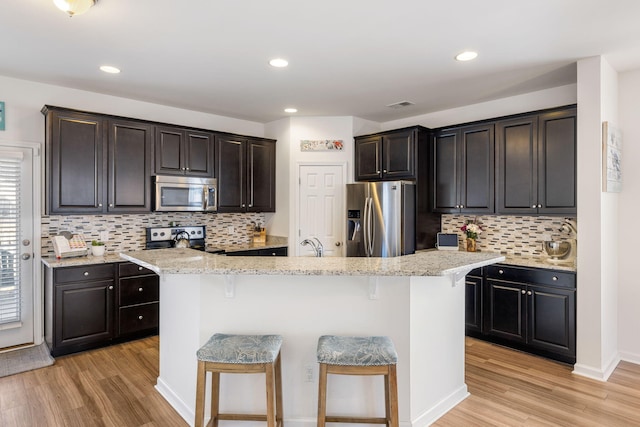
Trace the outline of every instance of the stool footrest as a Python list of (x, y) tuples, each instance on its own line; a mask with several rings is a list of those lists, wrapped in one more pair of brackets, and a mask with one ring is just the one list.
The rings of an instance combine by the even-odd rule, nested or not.
[(267, 415), (251, 414), (247, 414), (219, 413), (217, 416), (218, 420), (232, 420), (255, 421), (267, 421)]
[(388, 422), (387, 418), (377, 417), (360, 417), (338, 416), (331, 416), (327, 415), (325, 418), (326, 423), (327, 422), (355, 423), (374, 424), (387, 424)]

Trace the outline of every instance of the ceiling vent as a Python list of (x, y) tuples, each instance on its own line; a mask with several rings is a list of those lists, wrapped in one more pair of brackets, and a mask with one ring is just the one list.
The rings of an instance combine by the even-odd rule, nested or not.
[(409, 101), (402, 101), (400, 102), (399, 102), (387, 105), (387, 107), (393, 108), (394, 109), (398, 109), (406, 107), (412, 105), (414, 105), (415, 104)]

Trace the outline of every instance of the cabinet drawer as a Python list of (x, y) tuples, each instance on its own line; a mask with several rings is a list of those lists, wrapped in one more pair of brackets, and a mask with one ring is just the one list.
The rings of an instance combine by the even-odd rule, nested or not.
[(133, 277), (120, 279), (119, 284), (119, 306), (125, 306), (151, 302), (155, 302), (159, 300), (159, 278), (156, 274), (152, 276)]
[(131, 276), (151, 274), (156, 274), (151, 270), (131, 262), (123, 262), (118, 265), (119, 277), (126, 277)]
[(119, 334), (122, 335), (149, 329), (157, 328), (158, 326), (159, 303), (151, 303), (121, 308), (120, 307), (119, 316)]
[(501, 280), (518, 282), (523, 283), (529, 283), (540, 284), (557, 287), (570, 288), (575, 289), (576, 285), (576, 277), (574, 273), (534, 268), (523, 268), (514, 266), (498, 265), (491, 265), (487, 267), (487, 278)]
[(58, 268), (54, 269), (55, 282), (56, 284), (72, 282), (108, 279), (114, 279), (115, 273), (114, 264), (110, 263), (111, 264), (90, 265), (84, 266)]

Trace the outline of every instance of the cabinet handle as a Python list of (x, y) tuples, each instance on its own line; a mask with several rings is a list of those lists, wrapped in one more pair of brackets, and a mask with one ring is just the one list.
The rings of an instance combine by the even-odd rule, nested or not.
[(455, 205), (455, 208), (458, 209), (460, 208), (460, 205)]
[(276, 256), (276, 253), (274, 252), (271, 253), (272, 256)]
[(103, 206), (102, 203), (98, 203), (98, 207), (102, 207)]
[(522, 291), (521, 289), (521, 294), (525, 295), (526, 293), (527, 292), (523, 289)]
[(247, 206), (244, 204), (242, 204), (242, 207), (244, 208)]
[(537, 207), (540, 208), (543, 206), (540, 204), (538, 204)]
[(86, 271), (82, 274), (86, 277), (87, 276), (89, 276), (89, 272), (87, 271)]
[(143, 318), (142, 314), (141, 316), (140, 314), (138, 317), (138, 320), (142, 320)]
[(142, 266), (138, 266), (138, 271), (142, 271), (143, 269), (143, 267)]
[(137, 290), (140, 292), (143, 292), (144, 289), (141, 287)]
[(532, 208), (535, 209), (536, 207), (535, 203), (533, 206), (532, 204)]
[(383, 173), (387, 173), (387, 170), (383, 170)]
[(463, 209), (464, 207), (464, 205), (460, 205), (460, 208)]
[(112, 202), (111, 204), (110, 202), (109, 207), (113, 207), (114, 206)]
[(527, 295), (531, 296), (532, 295), (532, 291), (528, 291), (527, 294)]
[(552, 279), (553, 281), (557, 281), (558, 279), (558, 277), (557, 276), (553, 276)]
[(252, 204), (250, 204), (247, 206), (251, 208), (252, 206)]
[(187, 171), (189, 171), (191, 169), (187, 167), (187, 168), (184, 169)]
[(379, 174), (382, 172), (379, 170), (377, 170), (376, 173)]
[(113, 290), (114, 286), (113, 288), (113, 285), (112, 285), (108, 287), (109, 290)]
[(499, 275), (500, 274), (504, 274), (504, 272), (501, 268), (500, 270), (498, 270)]

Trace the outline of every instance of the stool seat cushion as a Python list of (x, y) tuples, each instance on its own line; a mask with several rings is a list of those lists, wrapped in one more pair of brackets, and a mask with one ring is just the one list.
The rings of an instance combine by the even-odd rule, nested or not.
[(383, 336), (367, 336), (363, 337), (353, 336), (340, 336), (326, 335), (319, 338), (317, 350), (317, 362), (332, 365), (359, 366), (380, 366), (384, 365), (397, 364), (397, 354), (393, 343), (389, 337)]
[(277, 357), (282, 343), (282, 337), (279, 335), (240, 335), (214, 334), (197, 352), (197, 357), (200, 361), (221, 363), (244, 364), (273, 363)]

